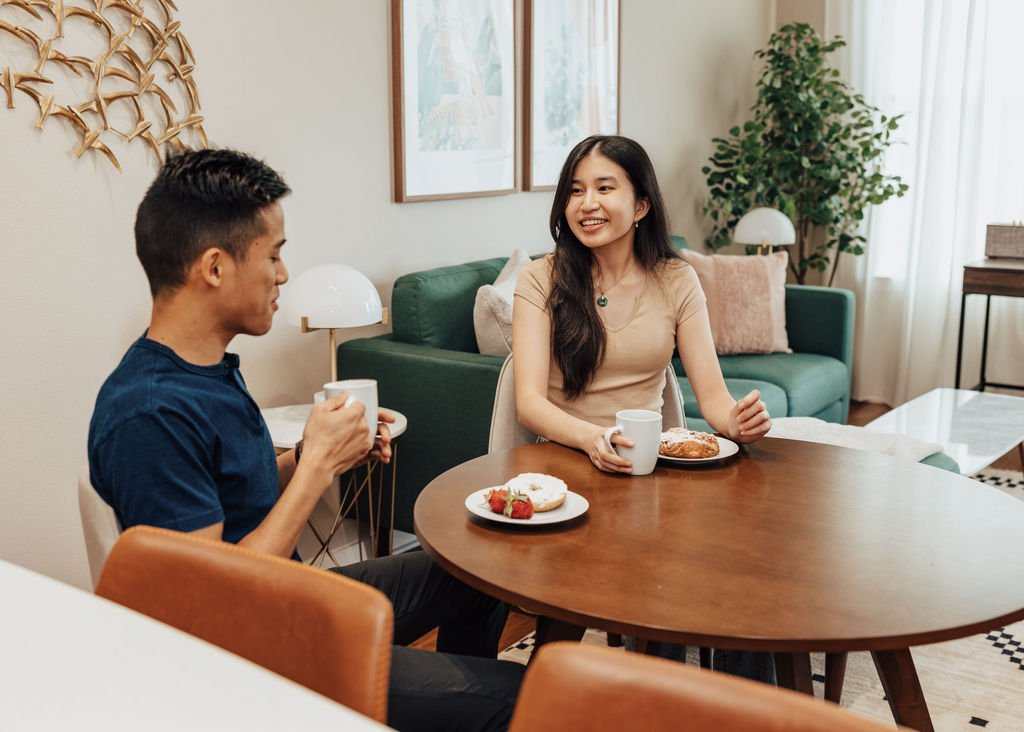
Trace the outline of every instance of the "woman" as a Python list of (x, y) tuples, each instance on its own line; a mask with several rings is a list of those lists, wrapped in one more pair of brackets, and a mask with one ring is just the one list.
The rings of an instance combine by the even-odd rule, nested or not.
[[(592, 136), (579, 143), (570, 153), (562, 169), (550, 215), (550, 230), (557, 245), (554, 254), (530, 264), (518, 280), (513, 318), (513, 350), (516, 400), (520, 423), (535, 434), (586, 451), (594, 465), (604, 471), (630, 473), (631, 463), (608, 448), (603, 436), (618, 410), (626, 408), (661, 410), (665, 368), (677, 346), (704, 418), (713, 428), (735, 442), (750, 443), (766, 435), (772, 422), (757, 389), (736, 402), (726, 389), (713, 342), (704, 296), (693, 269), (679, 258), (670, 244), (665, 209), (650, 158), (637, 142), (620, 136)], [(714, 668), (771, 684), (776, 679), (771, 654), (733, 651), (714, 652)], [(673, 644), (660, 644), (660, 655), (683, 660), (686, 648)], [(617, 433), (612, 442), (630, 448), (633, 442)]]
[[(549, 224), (556, 246), (554, 254), (530, 264), (518, 281), (513, 320), (515, 390), (519, 419), (524, 427), (551, 440), (585, 451), (595, 466), (604, 471), (630, 473), (631, 463), (607, 447), (603, 437), (619, 409), (640, 408), (660, 411), (665, 369), (677, 347), (704, 418), (714, 429), (735, 442), (751, 443), (765, 435), (772, 423), (757, 389), (736, 402), (726, 389), (712, 339), (705, 298), (693, 269), (679, 258), (670, 244), (665, 208), (650, 159), (638, 142), (619, 136), (591, 136), (577, 145), (567, 157), (556, 189)], [(617, 433), (611, 441), (631, 448), (629, 439)]]

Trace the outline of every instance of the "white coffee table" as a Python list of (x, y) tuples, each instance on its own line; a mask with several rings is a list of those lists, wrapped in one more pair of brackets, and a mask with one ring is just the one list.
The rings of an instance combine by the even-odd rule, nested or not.
[[(392, 443), (393, 454), (386, 481), (385, 467), (373, 461), (357, 474), (351, 473), (344, 477), (341, 489), (327, 490), (308, 521), (308, 529), (300, 538), (298, 550), (302, 557), (311, 557), (309, 564), (321, 564), (326, 557), (337, 565), (348, 564), (377, 554), (378, 546), (383, 543), (389, 553), (397, 553), (419, 546), (415, 536), (389, 527), (386, 544), (379, 539), (380, 500), (388, 483), (392, 505), (393, 503), (398, 456), (398, 441)], [(302, 436), (303, 427), (314, 404), (297, 404), (261, 410), (275, 448), (280, 451), (292, 449)], [(375, 520), (372, 515), (368, 525), (347, 517), (361, 492), (375, 489), (378, 512)], [(404, 414), (381, 406), (395, 416), (395, 422), (390, 425), (391, 436), (394, 441), (406, 431), (408, 422)]]
[(1024, 398), (969, 390), (938, 388), (893, 409), (864, 426), (869, 430), (903, 434), (919, 439), (941, 444), (945, 453), (957, 461), (963, 475), (973, 475), (1016, 447), (1024, 469)]

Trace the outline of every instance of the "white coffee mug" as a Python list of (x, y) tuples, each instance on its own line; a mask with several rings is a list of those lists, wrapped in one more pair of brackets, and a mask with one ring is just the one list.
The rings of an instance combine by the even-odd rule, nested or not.
[(333, 398), (342, 392), (348, 392), (348, 398), (344, 406), (348, 406), (354, 401), (362, 402), (366, 411), (366, 419), (368, 428), (372, 434), (377, 435), (378, 411), (378, 400), (377, 381), (372, 379), (349, 379), (324, 384), (324, 394), (327, 399)]
[[(604, 439), (608, 447), (632, 462), (632, 475), (646, 475), (653, 472), (658, 456), (662, 426), (662, 417), (660, 413), (648, 410), (629, 409), (616, 412), (616, 425), (607, 429), (604, 434)], [(634, 447), (613, 446), (611, 439), (615, 433), (620, 433), (634, 443)]]

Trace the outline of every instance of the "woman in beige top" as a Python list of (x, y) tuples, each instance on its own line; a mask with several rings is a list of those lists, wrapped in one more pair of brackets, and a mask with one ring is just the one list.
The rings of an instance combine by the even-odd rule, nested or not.
[[(586, 452), (599, 470), (630, 473), (631, 463), (608, 448), (602, 436), (620, 408), (660, 410), (665, 368), (677, 346), (703, 416), (715, 429), (735, 442), (750, 443), (762, 437), (771, 427), (770, 417), (756, 389), (736, 402), (727, 391), (715, 351), (703, 293), (693, 270), (679, 258), (669, 242), (667, 218), (651, 160), (634, 140), (616, 136), (593, 136), (578, 144), (569, 155), (558, 181), (549, 223), (556, 246), (554, 254), (530, 264), (517, 284), (513, 323), (515, 389), (520, 423), (536, 434)], [(618, 433), (611, 441), (629, 448), (633, 443)]]

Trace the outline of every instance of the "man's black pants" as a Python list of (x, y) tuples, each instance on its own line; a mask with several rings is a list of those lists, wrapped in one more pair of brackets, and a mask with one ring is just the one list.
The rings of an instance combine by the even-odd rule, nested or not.
[[(499, 641), (508, 613), (508, 606), (472, 588), (440, 569), (421, 550), (357, 563), (332, 570), (381, 590), (393, 603), (395, 620), (394, 641), (389, 693), (388, 725), (400, 730), (502, 730), (508, 725), (525, 668), (519, 664), (495, 660)], [(437, 653), (403, 647), (436, 627), (438, 631)]]

